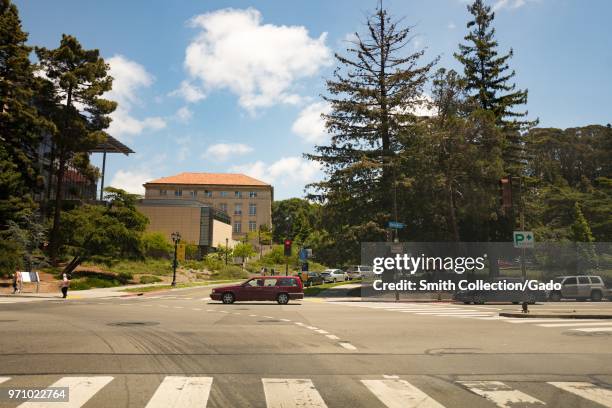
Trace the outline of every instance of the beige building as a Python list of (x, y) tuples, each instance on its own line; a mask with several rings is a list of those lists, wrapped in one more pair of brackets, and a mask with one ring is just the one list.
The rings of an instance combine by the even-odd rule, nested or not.
[(273, 187), (266, 183), (243, 174), (217, 173), (181, 173), (177, 175), (162, 178), (145, 183), (145, 200), (177, 200), (196, 201), (227, 214), (231, 218), (232, 234), (233, 239), (240, 240), (250, 231), (256, 231), (263, 225), (271, 226), (271, 207), (273, 199)]

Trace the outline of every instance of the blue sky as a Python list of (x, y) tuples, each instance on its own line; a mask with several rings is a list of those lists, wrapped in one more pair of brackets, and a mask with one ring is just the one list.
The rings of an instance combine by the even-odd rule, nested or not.
[[(185, 171), (216, 172), (244, 172), (274, 184), (276, 199), (303, 196), (304, 185), (322, 176), (316, 166), (301, 157), (317, 143), (326, 142), (318, 114), (326, 109), (319, 96), (334, 67), (333, 52), (345, 50), (347, 37), (355, 31), (362, 32), (366, 15), (376, 7), (376, 0), (240, 1), (146, 1), (16, 0), (30, 43), (56, 48), (62, 33), (75, 35), (86, 48), (98, 48), (110, 64), (116, 85), (111, 96), (120, 102), (110, 133), (137, 151), (134, 156), (110, 155), (107, 161), (107, 183), (138, 193), (144, 181)], [(516, 53), (511, 63), (518, 87), (530, 89), (528, 109), (532, 118), (539, 117), (542, 126), (569, 127), (612, 122), (612, 44), (612, 2), (605, 0), (488, 0), (496, 9), (495, 27), (502, 51), (512, 47)], [(459, 68), (452, 55), (466, 32), (466, 0), (438, 0), (430, 1), (384, 0), (385, 8), (414, 27), (413, 49), (426, 47), (426, 61), (440, 55), (439, 67)], [(94, 154), (94, 163), (100, 163), (100, 157)]]

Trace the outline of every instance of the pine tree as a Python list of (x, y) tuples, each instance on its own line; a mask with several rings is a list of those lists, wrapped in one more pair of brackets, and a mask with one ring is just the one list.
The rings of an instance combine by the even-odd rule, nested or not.
[(385, 235), (384, 224), (392, 218), (398, 210), (392, 198), (399, 179), (396, 156), (403, 148), (398, 135), (410, 133), (418, 119), (414, 112), (423, 102), (422, 91), (434, 62), (420, 64), (424, 51), (409, 53), (404, 50), (411, 39), (411, 27), (401, 27), (389, 17), (386, 10), (380, 8), (367, 20), (367, 33), (364, 37), (356, 33), (347, 56), (335, 55), (339, 65), (332, 79), (327, 81), (328, 95), (323, 97), (331, 105), (331, 113), (325, 116), (327, 130), (331, 135), (331, 145), (315, 146), (315, 154), (306, 154), (307, 158), (321, 163), (327, 175), (326, 180), (312, 185), (316, 192), (309, 196), (327, 203), (325, 212), (337, 228), (347, 227), (345, 232), (354, 242), (359, 238), (381, 239)]
[(508, 61), (513, 57), (513, 49), (503, 56), (498, 54), (498, 43), (495, 39), (495, 30), (491, 25), (494, 19), (495, 15), (490, 6), (485, 6), (483, 0), (476, 0), (466, 7), (474, 19), (467, 23), (467, 28), (472, 30), (464, 38), (469, 44), (459, 44), (459, 53), (454, 54), (457, 59), (463, 66), (467, 89), (481, 109), (492, 111), (495, 116), (497, 124), (504, 129), (506, 136), (506, 149), (504, 153), (507, 170), (518, 175), (523, 158), (523, 149), (521, 133), (538, 122), (522, 119), (529, 115), (527, 111), (518, 112), (513, 110), (516, 106), (527, 104), (528, 91), (517, 89), (515, 84), (510, 82), (515, 75), (515, 70), (510, 71)]
[(63, 181), (67, 165), (77, 157), (82, 160), (82, 153), (86, 153), (105, 137), (104, 129), (111, 123), (109, 115), (116, 107), (116, 103), (100, 97), (112, 88), (112, 78), (108, 74), (109, 67), (100, 56), (98, 50), (85, 50), (75, 37), (64, 34), (57, 49), (36, 48), (36, 52), (42, 69), (48, 78), (51, 90), (51, 101), (47, 104), (48, 114), (52, 117), (57, 129), (53, 136), (53, 162), (57, 158), (56, 182), (53, 224), (50, 239), (50, 253), (52, 260), (55, 260), (59, 245), (60, 218), (63, 196)]
[(32, 195), (38, 184), (38, 174), (36, 166), (37, 151), (43, 129), (46, 123), (39, 115), (32, 102), (37, 89), (37, 81), (33, 74), (33, 67), (29, 59), (31, 48), (26, 45), (28, 35), (22, 29), (17, 7), (8, 0), (0, 0), (0, 221), (0, 229), (5, 229), (9, 220), (18, 221), (34, 208)]

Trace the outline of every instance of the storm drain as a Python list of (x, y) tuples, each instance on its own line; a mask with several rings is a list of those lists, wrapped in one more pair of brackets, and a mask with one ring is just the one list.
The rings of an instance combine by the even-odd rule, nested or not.
[(114, 322), (107, 324), (110, 326), (131, 327), (137, 327), (154, 326), (159, 324), (159, 322), (147, 321), (127, 321), (123, 322)]

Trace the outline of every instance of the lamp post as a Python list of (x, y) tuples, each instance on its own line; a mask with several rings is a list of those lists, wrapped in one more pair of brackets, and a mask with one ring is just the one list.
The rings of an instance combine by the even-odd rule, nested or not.
[(181, 237), (179, 232), (173, 232), (171, 235), (172, 240), (174, 243), (174, 249), (173, 270), (173, 279), (171, 284), (172, 288), (176, 286), (176, 269), (178, 264), (177, 257), (177, 253), (178, 245), (180, 241)]

